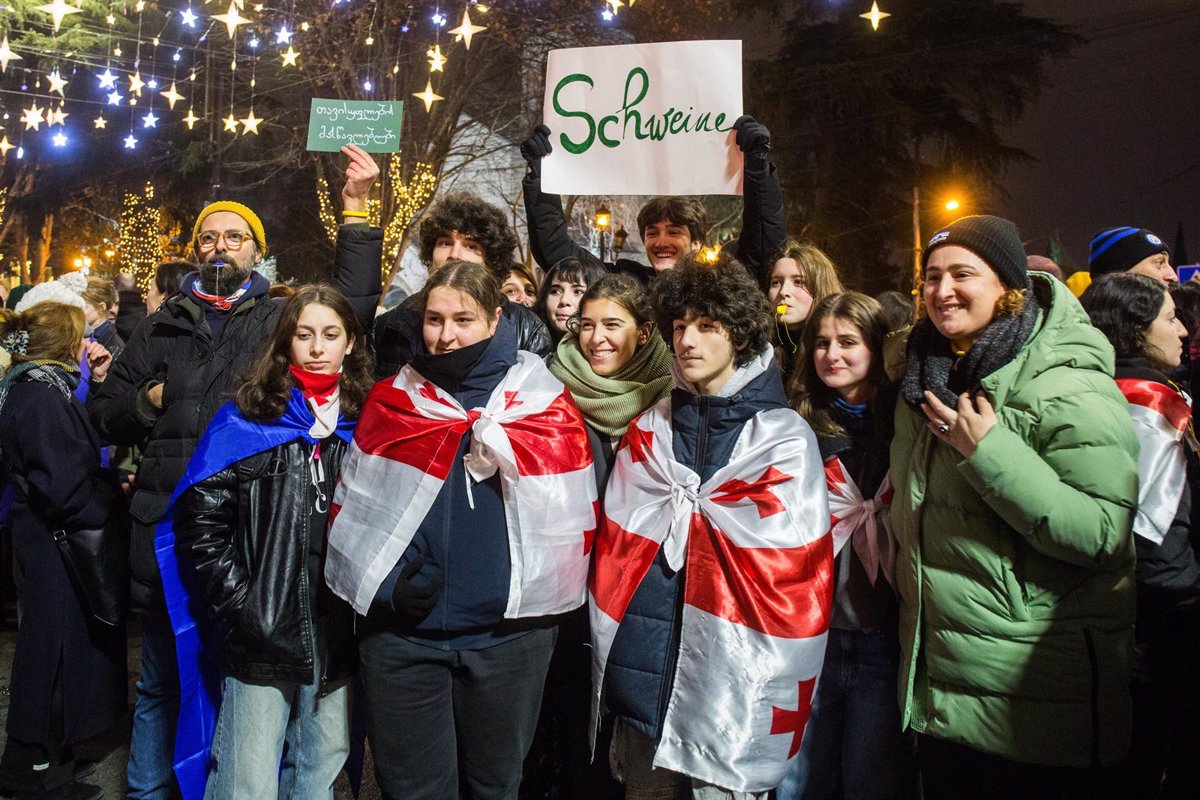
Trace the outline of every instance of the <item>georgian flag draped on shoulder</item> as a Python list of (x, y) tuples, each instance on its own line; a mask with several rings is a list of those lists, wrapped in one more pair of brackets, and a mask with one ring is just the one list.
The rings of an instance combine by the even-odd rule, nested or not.
[(1186, 464), (1183, 441), (1187, 438), (1194, 442), (1190, 429), (1191, 402), (1186, 395), (1170, 386), (1152, 380), (1140, 379), (1119, 379), (1115, 382), (1128, 401), (1140, 450), (1138, 460), (1139, 488), (1138, 506), (1133, 525), (1134, 532), (1157, 545), (1162, 543), (1176, 514), (1186, 483)]
[(894, 494), (889, 477), (885, 477), (874, 497), (868, 501), (837, 456), (830, 456), (825, 462), (825, 474), (829, 497), (834, 552), (835, 558), (846, 544), (850, 543), (872, 585), (876, 585), (880, 573), (894, 589), (895, 563), (898, 545), (890, 525), (889, 510)]
[(568, 611), (584, 603), (590, 540), (596, 528), (597, 503), (591, 452), (583, 419), (566, 389), (535, 354), (519, 350), (517, 360), (482, 409), (466, 410), (451, 396), (420, 375), (410, 364), (392, 380), (378, 383), (369, 394), (335, 494), (325, 576), (332, 590), (365, 615), (380, 585), (404, 553), (448, 477), (463, 435), (473, 435), (468, 455), (464, 458), (468, 480), (482, 481), (500, 472), (511, 562), (507, 618), (538, 616)]
[(728, 463), (702, 484), (696, 472), (674, 460), (669, 397), (642, 414), (630, 426), (618, 450), (605, 497), (604, 514), (589, 587), (593, 646), (593, 722), (598, 718), (608, 656), (627, 607), (661, 547), (672, 569), (684, 568), (684, 603), (679, 651), (661, 738), (652, 763), (731, 790), (759, 792), (775, 787), (799, 749), (823, 657), (832, 601), (832, 542), (825, 480), (816, 440), (803, 420), (789, 408), (762, 411), (745, 424)]

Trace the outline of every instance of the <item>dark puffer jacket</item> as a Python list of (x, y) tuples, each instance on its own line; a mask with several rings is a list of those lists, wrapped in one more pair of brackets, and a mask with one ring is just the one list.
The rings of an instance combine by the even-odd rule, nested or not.
[[(615, 636), (605, 673), (605, 702), (610, 710), (655, 742), (660, 735), (667, 702), (670, 697), (682, 623), (683, 573), (671, 571), (661, 550), (633, 596)], [(693, 469), (703, 483), (727, 463), (746, 422), (761, 411), (788, 407), (780, 373), (772, 360), (759, 359), (738, 370), (727, 385), (733, 391), (727, 396), (699, 396), (681, 387), (672, 392), (673, 453), (679, 463)]]
[[(201, 304), (185, 294), (175, 294), (140, 324), (98, 391), (88, 400), (88, 410), (103, 442), (126, 447), (147, 442), (132, 503), (131, 570), (133, 577), (133, 604), (143, 610), (162, 610), (159, 573), (153, 550), (154, 530), (204, 430), (218, 409), (231, 397), (239, 378), (272, 332), (284, 301), (269, 299), (264, 292), (244, 299), (231, 310), (218, 336), (214, 337)], [(369, 328), (380, 293), (382, 230), (363, 226), (345, 226), (339, 230), (333, 285), (347, 296), (364, 330)], [(163, 410), (155, 409), (147, 400), (147, 388), (158, 382), (164, 383)]]
[[(408, 297), (398, 306), (380, 315), (375, 321), (373, 332), (376, 377), (381, 380), (395, 375), (416, 356), (422, 337), (422, 311), (425, 301), (424, 291)], [(545, 324), (536, 314), (524, 306), (505, 300), (501, 315), (512, 324), (516, 339), (517, 349), (533, 352), (545, 359), (553, 350), (553, 344)]]
[[(299, 438), (240, 461), (189, 488), (180, 496), (175, 514), (175, 531), (178, 545), (191, 562), (211, 613), (231, 628), (223, 650), (229, 671), (241, 680), (312, 681), (317, 643), (315, 614), (329, 614), (321, 682), (346, 677), (352, 670), (354, 650), (350, 607), (327, 590), (310, 561), (313, 552), (325, 552), (321, 545), (327, 533), (323, 515), (313, 513), (317, 493), (309, 477), (313, 448)], [(347, 447), (342, 439), (332, 435), (320, 443), (320, 462), (330, 485), (338, 473)]]

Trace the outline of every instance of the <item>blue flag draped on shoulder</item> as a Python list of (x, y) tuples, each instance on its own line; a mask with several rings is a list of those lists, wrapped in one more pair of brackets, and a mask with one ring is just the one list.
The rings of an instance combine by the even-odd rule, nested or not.
[[(219, 642), (214, 640), (203, 597), (195, 589), (191, 566), (176, 558), (174, 524), (175, 504), (184, 491), (237, 462), (300, 438), (312, 445), (317, 441), (309, 433), (315, 419), (302, 394), (295, 388), (280, 420), (265, 423), (246, 420), (231, 401), (217, 412), (202, 437), (156, 531), (155, 550), (175, 643), (180, 681), (180, 708), (174, 750), (174, 770), (184, 800), (201, 800), (205, 789), (209, 756), (220, 701)], [(352, 440), (354, 423), (339, 416), (335, 435), (348, 442)]]

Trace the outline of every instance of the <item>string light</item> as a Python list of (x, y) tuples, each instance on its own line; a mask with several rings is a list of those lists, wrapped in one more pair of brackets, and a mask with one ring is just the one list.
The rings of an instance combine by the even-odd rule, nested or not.
[(143, 195), (130, 192), (125, 194), (123, 208), (119, 222), (121, 234), (117, 246), (122, 270), (134, 275), (136, 285), (144, 291), (148, 289), (155, 270), (163, 255), (159, 233), (161, 218), (158, 207), (152, 204), (154, 193), (152, 185), (147, 184)]
[(331, 243), (336, 243), (338, 226), (334, 213), (327, 180), (322, 176), (317, 179), (318, 214), (324, 230)]

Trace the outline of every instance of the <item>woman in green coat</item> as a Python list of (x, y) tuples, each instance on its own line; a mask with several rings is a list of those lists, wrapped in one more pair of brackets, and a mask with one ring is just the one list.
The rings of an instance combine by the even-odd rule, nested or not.
[(892, 449), (893, 523), (900, 549), (897, 565), (902, 653), (899, 692), (903, 723), (917, 733), (925, 798), (1104, 797), (1105, 767), (1119, 762), (1128, 747), (1130, 720), (1129, 682), (1135, 595), (1131, 524), (1137, 505), (1136, 443), (1126, 404), (1112, 381), (1113, 351), (1063, 284), (1026, 271), (1024, 250), (1015, 224), (995, 217), (978, 216), (959, 219), (932, 237), (924, 255), (924, 317), (912, 330)]

